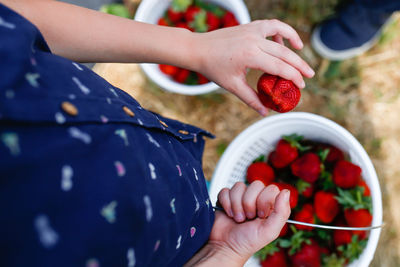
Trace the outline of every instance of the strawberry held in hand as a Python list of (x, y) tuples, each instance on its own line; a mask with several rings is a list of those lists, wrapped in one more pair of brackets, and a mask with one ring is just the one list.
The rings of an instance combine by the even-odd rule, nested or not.
[(299, 88), (294, 85), (292, 81), (286, 80), (282, 78), (264, 73), (259, 79), (257, 84), (258, 94), (260, 100), (266, 107), (278, 112), (282, 113), (287, 112), (295, 108), (300, 100), (301, 94)]

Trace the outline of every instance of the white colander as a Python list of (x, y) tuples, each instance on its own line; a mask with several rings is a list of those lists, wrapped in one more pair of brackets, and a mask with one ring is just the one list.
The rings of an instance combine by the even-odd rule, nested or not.
[[(295, 133), (303, 136), (307, 139), (318, 141), (331, 144), (339, 148), (350, 155), (352, 162), (360, 166), (362, 170), (362, 175), (371, 190), (373, 209), (373, 216), (372, 225), (378, 225), (382, 224), (382, 203), (381, 192), (377, 175), (370, 159), (366, 152), (358, 141), (344, 128), (332, 121), (314, 114), (299, 112), (288, 113), (270, 116), (259, 121), (250, 126), (234, 139), (225, 151), (217, 165), (212, 178), (209, 192), (213, 205), (215, 205), (219, 191), (225, 187), (231, 188), (237, 181), (244, 181), (247, 168), (251, 163), (255, 159), (261, 155), (269, 154), (275, 147), (277, 142), (283, 135), (287, 135)], [(360, 257), (349, 266), (353, 267), (357, 266), (361, 267), (368, 266), (372, 259), (379, 239), (381, 229), (373, 229), (370, 233), (367, 245)], [(257, 259), (251, 258), (244, 266), (249, 267), (260, 266)]]

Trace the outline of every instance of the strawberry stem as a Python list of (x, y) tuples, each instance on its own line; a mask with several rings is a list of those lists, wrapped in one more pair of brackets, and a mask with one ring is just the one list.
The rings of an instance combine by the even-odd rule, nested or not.
[(268, 256), (272, 255), (280, 250), (278, 246), (279, 240), (280, 239), (277, 239), (272, 242), (264, 247), (255, 254), (256, 256), (257, 257), (261, 259), (261, 261), (265, 260)]

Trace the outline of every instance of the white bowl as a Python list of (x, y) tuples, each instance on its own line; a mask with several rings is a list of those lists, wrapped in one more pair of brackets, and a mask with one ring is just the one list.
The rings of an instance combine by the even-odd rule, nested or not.
[[(160, 71), (158, 64), (141, 64), (140, 66), (148, 77), (159, 86), (164, 89), (171, 92), (188, 95), (196, 95), (209, 93), (220, 88), (218, 85), (212, 82), (201, 85), (187, 85), (176, 82)], [(172, 1), (173, 0), (143, 0), (138, 8), (134, 19), (138, 21), (154, 24), (157, 24), (159, 18), (162, 17)], [(246, 6), (242, 0), (206, 0), (204, 1), (214, 3), (234, 13), (235, 16), (240, 24), (245, 24), (250, 22), (250, 16)]]
[[(314, 114), (299, 112), (291, 112), (291, 113), (275, 115), (263, 119), (253, 124), (236, 137), (228, 147), (220, 159), (214, 172), (209, 191), (212, 203), (215, 204), (219, 191), (225, 187), (231, 188), (238, 181), (244, 181), (247, 168), (258, 156), (267, 154), (274, 149), (279, 139), (284, 135), (296, 133), (303, 136), (308, 139), (319, 141), (331, 144), (339, 148), (350, 155), (352, 162), (360, 166), (362, 170), (362, 176), (370, 188), (371, 192), (373, 208), (373, 216), (372, 225), (380, 225), (382, 222), (382, 200), (380, 187), (377, 175), (370, 159), (366, 152), (358, 141), (344, 128), (332, 121)], [(358, 266), (365, 267), (369, 265), (373, 257), (380, 235), (381, 229), (373, 229), (370, 233), (367, 245), (360, 257), (349, 266), (353, 267)], [(260, 266), (257, 259), (253, 257), (246, 264), (247, 267)]]

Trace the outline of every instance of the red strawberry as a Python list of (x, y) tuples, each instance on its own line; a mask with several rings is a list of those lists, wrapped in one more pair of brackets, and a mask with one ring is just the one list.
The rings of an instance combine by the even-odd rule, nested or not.
[(199, 73), (197, 73), (198, 79), (198, 83), (201, 84), (205, 84), (209, 82), (209, 81), (206, 77)]
[(224, 28), (231, 27), (239, 25), (239, 23), (234, 17), (234, 19), (224, 24), (223, 25)]
[(285, 236), (288, 232), (288, 228), (289, 228), (287, 223), (285, 223), (281, 230), (280, 235), (279, 233), (279, 237), (281, 237)]
[(307, 198), (313, 197), (312, 196), (313, 194), (315, 189), (315, 185), (314, 183), (310, 183), (303, 181), (305, 180), (299, 179), (298, 180), (296, 183), (296, 188), (297, 188), (299, 193), (303, 196)]
[(261, 265), (264, 267), (287, 266), (287, 263), (285, 253), (279, 246), (278, 244), (278, 240), (275, 240), (264, 247), (255, 254), (261, 259)]
[(328, 255), (330, 252), (328, 248), (326, 247), (321, 247), (320, 249), (320, 253), (323, 254)]
[(255, 162), (250, 165), (247, 170), (247, 181), (250, 183), (254, 182), (255, 180), (259, 180), (264, 183), (265, 187), (266, 186), (273, 182), (275, 176), (274, 174), (274, 170), (267, 164), (263, 162)]
[(321, 170), (321, 162), (319, 158), (315, 153), (309, 152), (294, 161), (291, 165), (291, 167), (292, 173), (305, 181), (311, 183), (315, 182), (318, 178), (320, 174)]
[(352, 231), (342, 230), (334, 230), (333, 235), (333, 239), (336, 247), (338, 247), (342, 245), (351, 243), (352, 239)]
[(298, 198), (298, 193), (297, 189), (293, 186), (289, 184), (276, 182), (274, 182), (270, 184), (272, 184), (276, 185), (279, 189), (279, 190), (288, 189), (290, 192), (290, 198), (289, 200), (290, 204), (290, 208), (292, 209), (297, 206)]
[(208, 31), (212, 31), (218, 29), (220, 25), (220, 21), (218, 17), (211, 12), (207, 12), (206, 19), (206, 20), (208, 27)]
[(282, 78), (264, 73), (259, 79), (257, 84), (258, 94), (260, 100), (266, 107), (281, 113), (287, 112), (295, 108), (300, 100), (301, 94), (299, 89), (294, 85), (292, 81), (286, 80)]
[(235, 17), (233, 13), (229, 11), (226, 11), (226, 12), (222, 18), (221, 19), (223, 27), (229, 27), (239, 25), (239, 24)]
[[(301, 210), (295, 214), (294, 219), (295, 220), (302, 222), (311, 223), (315, 223), (314, 216), (314, 209), (312, 205), (308, 203), (307, 203), (305, 204), (304, 204)], [(300, 230), (305, 230), (310, 231), (314, 228), (313, 227), (300, 225), (296, 225), (296, 228)]]
[(157, 24), (163, 26), (169, 26), (169, 25), (166, 19), (165, 18), (161, 18), (159, 19)]
[(363, 195), (366, 196), (371, 196), (370, 188), (369, 187), (363, 179), (360, 179), (357, 185), (358, 186), (363, 187), (364, 189), (364, 191)]
[(333, 220), (339, 212), (340, 211), (340, 207), (337, 198), (336, 200), (336, 195), (330, 192), (323, 191), (319, 191), (315, 194), (314, 199), (314, 207), (316, 215), (321, 221), (325, 223), (329, 223), (333, 221)]
[(167, 11), (167, 15), (170, 20), (174, 23), (176, 23), (180, 21), (183, 17), (184, 13), (179, 11), (176, 11), (174, 8), (170, 7)]
[(184, 22), (179, 22), (174, 26), (181, 28), (187, 29), (191, 31), (193, 30)]
[(327, 162), (336, 162), (344, 159), (344, 153), (340, 150), (337, 148), (333, 146), (329, 146), (329, 151), (328, 155), (326, 159)]
[(344, 214), (347, 224), (352, 227), (366, 227), (371, 225), (372, 220), (372, 216), (370, 212), (366, 209), (357, 209), (359, 210), (351, 209), (345, 209)]
[(281, 139), (278, 143), (275, 151), (270, 154), (269, 156), (269, 160), (274, 167), (277, 168), (282, 168), (287, 166), (288, 165), (298, 157), (298, 153), (297, 148), (292, 146), (290, 143), (285, 140)]
[[(371, 197), (363, 195), (359, 187), (349, 190), (344, 190), (338, 187), (337, 189), (339, 194), (338, 200), (340, 204), (344, 207), (344, 216), (346, 221), (349, 226), (356, 227), (365, 227), (370, 225), (372, 221), (372, 215), (370, 211), (372, 210), (372, 206)], [(358, 236), (360, 240), (366, 237), (366, 231), (353, 231), (353, 234)]]
[(279, 250), (273, 254), (268, 256), (263, 260), (261, 262), (261, 266), (264, 267), (284, 267), (288, 266), (285, 253), (283, 250)]
[(190, 71), (186, 69), (179, 69), (177, 73), (173, 76), (174, 80), (180, 83), (185, 83), (185, 82), (189, 76), (190, 75)]
[(196, 15), (200, 12), (201, 12), (201, 9), (199, 7), (195, 6), (190, 6), (186, 11), (184, 14), (185, 19), (188, 23), (193, 21), (194, 20)]
[(312, 239), (311, 244), (304, 244), (298, 252), (291, 256), (292, 266), (297, 267), (318, 267), (321, 265), (320, 260), (320, 248), (317, 243), (313, 240)]
[(159, 67), (162, 72), (168, 75), (173, 76), (178, 72), (179, 68), (175, 66), (170, 65), (160, 64)]
[[(356, 227), (366, 227), (371, 225), (372, 220), (372, 216), (370, 212), (366, 209), (361, 209), (357, 210), (351, 209), (347, 209), (344, 211), (345, 219), (349, 226)], [(360, 240), (364, 239), (367, 235), (366, 231), (352, 231), (353, 234), (358, 236)]]
[(342, 188), (351, 188), (356, 186), (360, 180), (361, 172), (362, 171), (360, 167), (348, 161), (342, 160), (338, 162), (337, 162), (334, 168), (333, 173), (333, 180), (336, 185)]

